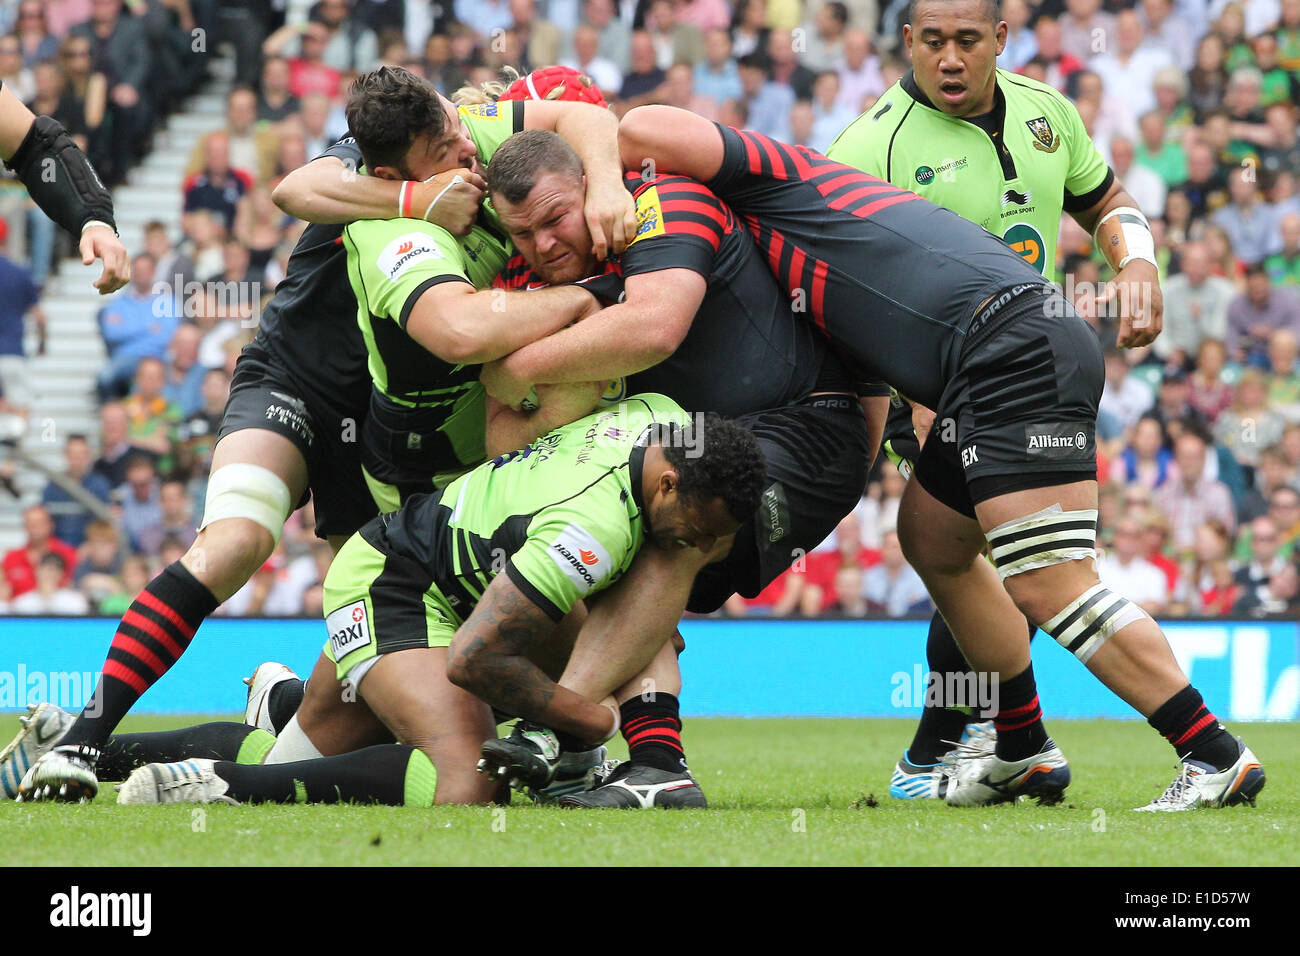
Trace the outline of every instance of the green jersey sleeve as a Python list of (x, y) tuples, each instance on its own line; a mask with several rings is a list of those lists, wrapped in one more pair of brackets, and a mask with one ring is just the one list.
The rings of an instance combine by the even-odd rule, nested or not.
[[(909, 104), (898, 101), (900, 96), (906, 96), (896, 82), (873, 106), (845, 128), (828, 148), (826, 154), (831, 160), (851, 166), (880, 179), (889, 180), (891, 175), (888, 160), (891, 142), (900, 124), (907, 113)], [(895, 185), (906, 185), (903, 181)]]
[(352, 279), (359, 287), (355, 289), (358, 301), (366, 304), (372, 315), (396, 321), (404, 330), (411, 310), (419, 297), (429, 286), (448, 281), (470, 282), (464, 250), (456, 238), (440, 227), (420, 219), (363, 220), (349, 225), (343, 233)]
[(524, 101), (500, 101), (490, 103), (461, 106), (458, 110), (466, 129), (477, 148), (478, 160), (484, 165), (489, 164), (494, 153), (508, 137), (524, 129)]
[(1069, 162), (1065, 182), (1064, 210), (1068, 212), (1079, 212), (1092, 206), (1099, 200), (1113, 178), (1109, 168), (1087, 132), (1077, 109), (1072, 102), (1061, 95), (1059, 102), (1064, 131), (1062, 138), (1069, 153)]
[(627, 521), (627, 511), (615, 482), (601, 481), (573, 497), (538, 512), (530, 523), (524, 544), (511, 558), (505, 569), (512, 582), (555, 621), (563, 618), (579, 600), (612, 584), (625, 572), (642, 541), (633, 539), (633, 526)]

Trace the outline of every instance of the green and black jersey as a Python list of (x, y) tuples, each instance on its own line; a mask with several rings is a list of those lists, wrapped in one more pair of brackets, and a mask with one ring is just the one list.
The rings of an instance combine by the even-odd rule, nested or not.
[(436, 593), (448, 619), (457, 627), (465, 620), (497, 573), (502, 573), (557, 622), (582, 598), (615, 582), (625, 572), (643, 542), (646, 528), (640, 478), (646, 442), (657, 426), (687, 424), (690, 415), (664, 395), (638, 395), (545, 435), (522, 449), (483, 464), (433, 494), (414, 496), (400, 510), (383, 516), (361, 529), (360, 536), (379, 552), (404, 559), (404, 567), (420, 569), (423, 589)]
[[(429, 287), (444, 282), (464, 282), (478, 289), (488, 288), (509, 257), (509, 242), (494, 212), (485, 206), (470, 232), (460, 239), (438, 226), (416, 219), (369, 220), (352, 223), (343, 230), (342, 242), (347, 251), (347, 272), (358, 304), (357, 319), (366, 346), (373, 393), (363, 446), (366, 471), (382, 482), (402, 483), (415, 477), (458, 471), (483, 460), (486, 398), (478, 381), (480, 366), (448, 363), (411, 340), (405, 327), (416, 302)], [(485, 166), (501, 143), (524, 125), (522, 102), (461, 107), (460, 116), (477, 147), (479, 162)]]
[(1056, 244), (1062, 211), (1079, 212), (1099, 202), (1115, 178), (1087, 134), (1075, 106), (1055, 88), (999, 69), (993, 112), (973, 119), (955, 118), (934, 107), (909, 72), (839, 136), (826, 153), (830, 158), (912, 191), (980, 225), (1002, 239), (1049, 279), (1057, 281)]

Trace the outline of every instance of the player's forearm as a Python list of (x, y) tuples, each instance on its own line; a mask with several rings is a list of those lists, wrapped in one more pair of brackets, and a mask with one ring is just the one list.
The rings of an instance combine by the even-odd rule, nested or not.
[(1147, 259), (1154, 266), (1154, 247), (1150, 229), (1134, 198), (1117, 183), (1108, 196), (1086, 215), (1076, 218), (1094, 237), (1094, 241), (1113, 270), (1118, 272), (1133, 258)]
[(506, 576), (500, 574), (491, 584), (448, 648), (448, 680), (501, 710), (593, 742), (604, 741), (611, 733), (612, 718), (609, 709), (557, 684), (528, 658), (528, 651), (555, 637), (557, 625)]
[(505, 292), (501, 290), (483, 290), (448, 300), (437, 297), (435, 285), (433, 301), (426, 306), (423, 297), (416, 305), (407, 327), (407, 333), (443, 360), (459, 364), (479, 364), (496, 360), (547, 336), (580, 317), (592, 306), (593, 300), (589, 293), (575, 286), (558, 286), (531, 292)]
[(567, 141), (580, 158), (589, 182), (621, 184), (623, 173), (622, 165), (619, 160), (618, 143), (619, 121), (612, 111), (588, 104), (575, 104), (584, 108), (566, 110), (557, 117), (554, 131)]
[(287, 174), (273, 192), (273, 201), (285, 213), (308, 222), (327, 224), (347, 223), (368, 219), (389, 219), (397, 215), (402, 183), (359, 174), (335, 157), (321, 157)]
[(665, 360), (676, 350), (677, 342), (664, 332), (664, 326), (627, 302), (604, 309), (573, 327), (565, 329), (518, 350), (505, 359), (507, 370), (521, 381), (552, 384), (609, 380), (643, 371)]

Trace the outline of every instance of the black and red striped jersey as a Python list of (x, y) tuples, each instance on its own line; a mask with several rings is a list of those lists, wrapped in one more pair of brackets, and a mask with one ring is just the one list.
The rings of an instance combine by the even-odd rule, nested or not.
[(724, 142), (724, 161), (709, 187), (741, 217), (798, 312), (800, 307), (858, 371), (885, 379), (905, 395), (933, 408), (955, 371), (966, 329), (979, 305), (996, 292), (1023, 283), (1045, 284), (1045, 278), (1000, 240), (979, 226), (904, 190), (803, 147), (787, 145), (757, 133), (719, 126)]
[[(746, 231), (733, 212), (702, 184), (684, 177), (662, 176), (646, 181), (632, 174), (625, 183), (637, 202), (637, 232), (619, 259), (605, 263), (602, 282), (672, 269), (688, 269), (708, 279), (707, 289), (689, 332), (672, 357), (627, 379), (630, 393), (659, 392), (693, 411), (715, 411), (728, 417), (780, 406), (805, 396), (818, 384), (826, 354), (826, 343), (810, 324), (798, 317)], [(518, 290), (540, 288), (543, 284), (520, 254), (515, 254), (497, 279), (497, 287)], [(602, 288), (600, 298), (609, 302), (618, 298)]]

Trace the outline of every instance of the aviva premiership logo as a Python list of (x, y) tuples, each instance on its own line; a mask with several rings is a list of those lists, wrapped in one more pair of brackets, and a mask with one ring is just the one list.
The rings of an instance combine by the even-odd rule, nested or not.
[(1027, 126), (1035, 138), (1033, 145), (1038, 150), (1050, 153), (1055, 152), (1059, 146), (1059, 139), (1053, 131), (1045, 115), (1040, 117), (1026, 121)]
[(637, 226), (635, 235), (629, 245), (645, 238), (665, 234), (660, 201), (656, 187), (652, 186), (640, 194), (636, 200), (636, 206)]
[(1019, 254), (1041, 274), (1044, 273), (1046, 246), (1044, 239), (1034, 227), (1021, 221), (1011, 226), (1003, 236), (1003, 241)]
[(466, 105), (458, 107), (460, 114), (476, 117), (493, 118), (498, 117), (499, 111), (499, 104), (495, 102)]

